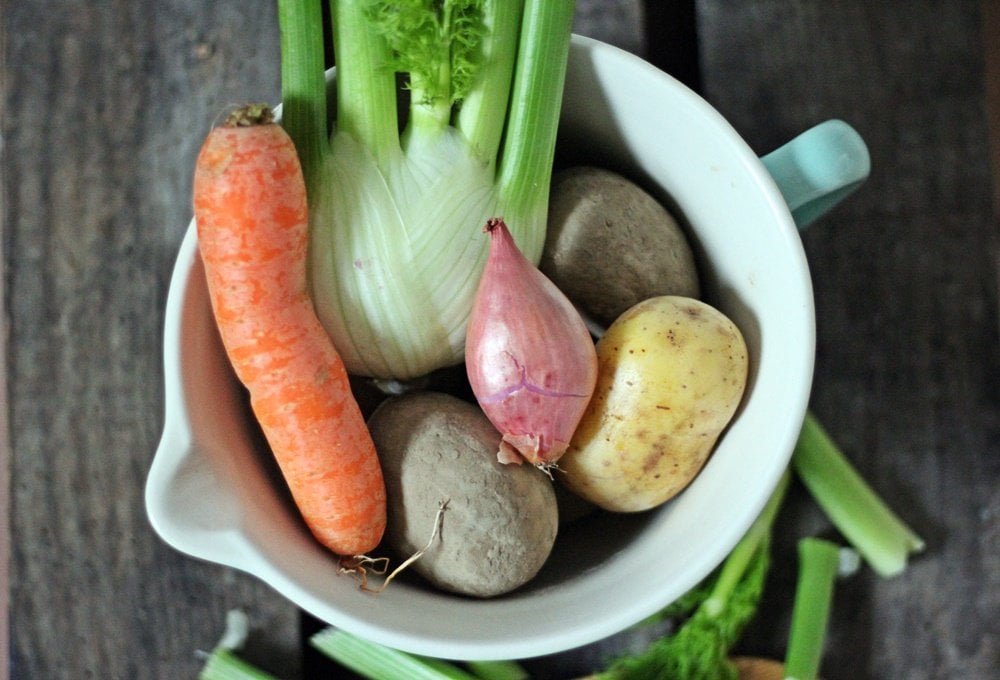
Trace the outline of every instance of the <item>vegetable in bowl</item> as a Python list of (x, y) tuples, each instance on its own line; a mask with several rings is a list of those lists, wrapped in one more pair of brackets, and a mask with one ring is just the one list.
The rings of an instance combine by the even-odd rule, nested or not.
[(320, 324), (308, 294), (305, 257), (308, 234), (308, 211), (301, 169), (291, 138), (274, 121), (267, 106), (253, 105), (240, 108), (208, 135), (199, 154), (194, 175), (194, 204), (199, 246), (214, 315), (228, 359), (249, 394), (251, 406), (305, 522), (318, 541), (339, 555), (355, 556), (376, 548), (382, 537), (386, 523), (385, 488), (376, 449), (351, 389), (342, 359)]
[[(505, 218), (521, 251), (536, 263), (544, 242), (548, 195), (574, 9), (574, 0), (451, 0), (447, 2), (338, 0), (331, 3), (333, 52), (336, 64), (335, 122), (330, 130), (323, 66), (323, 25), (319, 0), (278, 2), (281, 31), (283, 122), (298, 147), (308, 188), (311, 214), (310, 272), (316, 310), (352, 374), (395, 379), (412, 378), (462, 361), (466, 326), (488, 247), (476, 229), (497, 214)], [(406, 79), (402, 97), (396, 77)]]
[[(803, 410), (812, 350), (810, 328), (811, 300), (779, 194), (760, 178), (759, 162), (706, 103), (642, 61), (604, 44), (574, 36), (560, 124), (561, 140), (639, 178), (657, 195), (672, 195), (689, 220), (700, 257), (709, 264), (705, 281), (719, 307), (746, 329), (754, 378), (738, 419), (701, 475), (671, 507), (637, 518), (610, 517), (593, 531), (565, 531), (539, 578), (526, 587), (485, 603), (446, 595), (401, 579), (376, 598), (359, 591), (354, 580), (336, 577), (337, 562), (307, 534), (274, 478), (259, 474), (256, 453), (242, 445), (244, 430), (253, 430), (242, 409), (228, 410), (239, 394), (227, 375), (203, 381), (200, 366), (220, 360), (214, 330), (202, 324), (207, 308), (190, 232), (179, 255), (169, 297), (164, 347), (168, 390), (164, 435), (150, 474), (148, 503), (155, 526), (178, 550), (248, 571), (323, 620), (378, 642), (423, 654), (465, 658), (524, 657), (561, 650), (616, 632), (681, 594), (720, 561), (763, 500), (787, 458)], [(751, 267), (766, 254), (773, 265), (762, 271)], [(713, 166), (707, 186), (702, 165)], [(746, 273), (754, 273), (754, 287), (746, 286)], [(719, 508), (720, 494), (734, 502)], [(690, 531), (692, 516), (703, 531)], [(775, 372), (774, 357), (780, 357), (782, 370)], [(471, 228), (482, 239), (480, 222)], [(536, 617), (538, 611), (553, 612), (554, 616)]]
[(741, 332), (729, 318), (709, 304), (693, 298), (663, 295), (646, 299), (623, 312), (597, 343), (599, 370), (596, 390), (561, 462), (560, 480), (576, 493), (606, 510), (637, 513), (659, 506), (682, 491), (702, 469), (739, 406), (746, 384), (748, 354)]

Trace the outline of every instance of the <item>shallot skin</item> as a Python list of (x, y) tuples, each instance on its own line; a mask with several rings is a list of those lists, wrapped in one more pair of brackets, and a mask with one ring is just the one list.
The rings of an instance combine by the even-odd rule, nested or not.
[(471, 312), (465, 347), (466, 370), (472, 390), (483, 411), (503, 437), (498, 458), (503, 463), (519, 463), (525, 460), (536, 466), (549, 467), (564, 453), (593, 393), (597, 378), (597, 358), (594, 342), (581, 316), (561, 291), (520, 253), (502, 219), (492, 218), (483, 229), (491, 236), (490, 251)]

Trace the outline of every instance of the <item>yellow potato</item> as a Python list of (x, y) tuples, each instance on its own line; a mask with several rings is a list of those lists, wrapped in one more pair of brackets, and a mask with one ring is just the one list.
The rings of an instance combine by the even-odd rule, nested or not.
[(659, 296), (637, 304), (620, 316), (598, 343), (599, 372), (596, 389), (568, 450), (559, 461), (560, 477), (572, 491), (604, 509), (619, 512), (641, 511), (657, 506), (680, 492), (700, 471), (741, 400), (747, 380), (748, 354), (742, 334), (732, 321), (710, 305), (687, 297)]

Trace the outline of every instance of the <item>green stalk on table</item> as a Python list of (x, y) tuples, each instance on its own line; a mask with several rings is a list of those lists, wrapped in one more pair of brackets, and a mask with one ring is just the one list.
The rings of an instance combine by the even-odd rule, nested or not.
[(366, 678), (373, 680), (525, 680), (529, 677), (522, 667), (514, 661), (480, 661), (467, 664), (467, 670), (452, 662), (409, 654), (373, 643), (332, 627), (317, 632), (310, 640), (311, 645), (345, 667)]
[(798, 543), (799, 571), (793, 608), (791, 626), (785, 659), (785, 677), (797, 680), (815, 680), (818, 675), (830, 614), (835, 580), (842, 568), (842, 549), (832, 542), (817, 538), (805, 538)]
[(236, 652), (244, 645), (249, 631), (249, 620), (246, 614), (240, 610), (232, 610), (227, 613), (225, 629), (222, 637), (211, 652), (207, 656), (206, 662), (199, 675), (199, 680), (277, 680), (276, 678), (239, 657)]
[(923, 539), (904, 523), (862, 477), (811, 412), (806, 415), (792, 458), (793, 469), (835, 526), (878, 574), (888, 577), (901, 573), (905, 568), (910, 554), (922, 551), (925, 546)]

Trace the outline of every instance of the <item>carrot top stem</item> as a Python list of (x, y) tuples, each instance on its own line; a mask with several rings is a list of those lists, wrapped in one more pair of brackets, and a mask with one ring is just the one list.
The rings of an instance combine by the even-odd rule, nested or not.
[(252, 103), (243, 105), (232, 111), (227, 117), (223, 123), (223, 127), (246, 127), (267, 124), (274, 122), (274, 114), (270, 106), (265, 103)]

